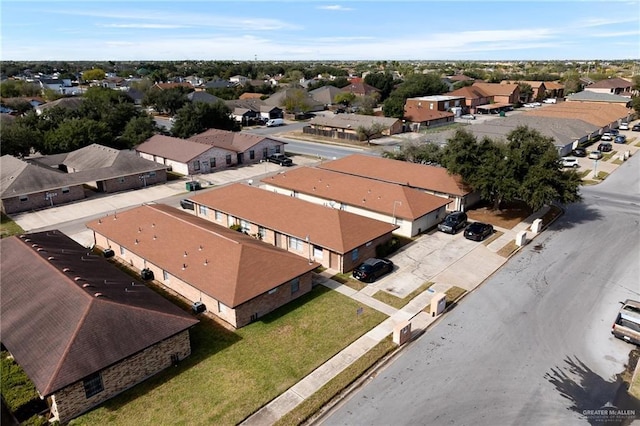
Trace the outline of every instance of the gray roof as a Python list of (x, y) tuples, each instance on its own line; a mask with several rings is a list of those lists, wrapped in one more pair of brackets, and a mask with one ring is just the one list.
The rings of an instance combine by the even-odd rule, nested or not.
[(608, 93), (593, 92), (593, 91), (586, 90), (581, 92), (580, 92), (569, 95), (566, 98), (567, 101), (574, 101), (597, 102), (621, 103), (625, 104), (630, 102), (630, 98), (612, 94)]
[(34, 165), (18, 159), (9, 155), (0, 156), (0, 197), (2, 199), (39, 192), (58, 189), (64, 187), (82, 184), (83, 181), (73, 174), (69, 174), (44, 167)]
[(317, 101), (326, 105), (333, 104), (336, 94), (343, 93), (343, 91), (335, 86), (328, 85), (313, 90), (309, 92), (313, 99)]
[(309, 124), (314, 125), (318, 125), (336, 128), (351, 129), (356, 129), (361, 126), (370, 126), (375, 123), (379, 123), (388, 128), (389, 128), (399, 121), (397, 118), (373, 116), (356, 114), (338, 114), (340, 115), (328, 116), (316, 116), (309, 121)]
[[(468, 130), (479, 139), (486, 137), (493, 139), (505, 139), (508, 134), (519, 126), (528, 126), (529, 128), (538, 130), (543, 136), (552, 137), (556, 146), (564, 146), (598, 130), (599, 127), (581, 120), (576, 119), (529, 116), (523, 114), (490, 120), (484, 123), (474, 124), (464, 128)], [(449, 131), (435, 133), (428, 135), (431, 141), (443, 144), (455, 134), (455, 130), (447, 130)]]
[(191, 102), (201, 102), (210, 104), (214, 104), (218, 102), (223, 100), (222, 99), (203, 91), (196, 91), (188, 94), (187, 97)]
[(275, 93), (265, 100), (264, 101), (265, 104), (275, 106), (282, 107), (287, 96), (293, 92), (300, 90), (304, 91), (306, 96), (306, 100), (311, 111), (318, 111), (324, 109), (324, 103), (320, 102), (316, 100), (307, 92), (303, 89), (296, 89), (290, 88)]
[(55, 101), (45, 103), (45, 104), (40, 105), (35, 109), (42, 111), (51, 108), (55, 107), (59, 107), (67, 109), (74, 110), (78, 109), (82, 104), (84, 102), (84, 98), (80, 97), (69, 97), (65, 98), (62, 98)]

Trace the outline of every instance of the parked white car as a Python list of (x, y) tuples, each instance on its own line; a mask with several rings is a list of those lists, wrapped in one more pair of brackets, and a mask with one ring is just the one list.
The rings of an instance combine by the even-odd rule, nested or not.
[(629, 130), (629, 124), (625, 122), (624, 122), (619, 125), (619, 130)]
[(603, 156), (602, 152), (597, 150), (590, 152), (588, 158), (591, 159), (598, 160), (602, 158)]
[(562, 167), (567, 168), (576, 168), (580, 167), (578, 160), (576, 157), (562, 157), (561, 160)]
[(550, 98), (543, 100), (543, 103), (550, 104), (555, 104), (557, 103), (557, 99), (555, 98)]

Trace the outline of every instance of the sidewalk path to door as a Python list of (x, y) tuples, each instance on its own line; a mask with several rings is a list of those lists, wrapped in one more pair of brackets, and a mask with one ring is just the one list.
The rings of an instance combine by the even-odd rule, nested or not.
[[(401, 309), (396, 309), (385, 304), (372, 297), (370, 286), (358, 291), (331, 279), (335, 271), (326, 270), (320, 274), (323, 278), (320, 282), (324, 285), (390, 316), (387, 319), (362, 336), (272, 401), (240, 424), (247, 426), (261, 426), (274, 423), (280, 418), (295, 408), (389, 335), (393, 333), (396, 326), (407, 321), (411, 323), (412, 335), (416, 337), (426, 331), (430, 325), (447, 313), (434, 318), (424, 310), (430, 306), (434, 293), (443, 293), (453, 286), (461, 287), (469, 292), (476, 288), (504, 264), (509, 259), (497, 253), (500, 249), (514, 240), (517, 233), (528, 229), (535, 219), (542, 217), (549, 209), (544, 208), (530, 216), (510, 230), (502, 229), (503, 234), (488, 245), (477, 243), (461, 257), (447, 265), (443, 270), (437, 272), (431, 277), (423, 275), (416, 281), (422, 283), (426, 279), (436, 283), (417, 296)], [(410, 258), (411, 252), (407, 249), (403, 255)], [(536, 236), (528, 232), (528, 238)], [(421, 238), (430, 238), (428, 234)], [(420, 270), (413, 273), (421, 274)]]

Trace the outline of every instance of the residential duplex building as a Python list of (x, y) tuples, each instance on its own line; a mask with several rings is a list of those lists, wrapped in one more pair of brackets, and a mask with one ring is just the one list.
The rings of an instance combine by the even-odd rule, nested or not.
[(462, 182), (462, 178), (458, 175), (451, 175), (446, 168), (359, 154), (354, 154), (339, 159), (322, 163), (317, 167), (327, 170), (367, 178), (418, 189), (428, 194), (444, 198), (447, 202), (447, 211), (465, 211), (480, 200), (480, 195), (472, 190)]
[(379, 134), (372, 136), (372, 139), (397, 134), (403, 132), (403, 124), (401, 120), (390, 117), (369, 116), (356, 114), (339, 114), (330, 116), (317, 116), (308, 121), (308, 125), (303, 128), (303, 133), (338, 139), (356, 141), (361, 141), (358, 130), (361, 127), (368, 129), (378, 126), (382, 129)]
[(318, 168), (302, 167), (265, 178), (261, 181), (268, 190), (364, 216), (400, 226), (395, 232), (402, 236), (412, 237), (436, 226), (446, 216), (446, 206), (450, 201), (444, 198), (429, 194), (414, 188)]
[(422, 125), (429, 126), (434, 126), (448, 123), (454, 121), (456, 114), (460, 115), (465, 105), (465, 98), (462, 96), (436, 95), (432, 96), (425, 96), (412, 98), (408, 98), (405, 102), (404, 111), (404, 116), (408, 121)]
[(158, 282), (192, 302), (202, 302), (209, 313), (237, 328), (243, 327), (291, 301), (309, 292), (312, 286), (312, 272), (319, 264), (263, 242), (244, 234), (166, 205), (154, 204), (139, 207), (92, 221), (86, 226), (94, 232), (95, 244), (102, 249), (111, 248), (117, 258), (135, 270), (149, 269)]
[(60, 232), (55, 230), (1, 239), (0, 245), (2, 276), (0, 287), (2, 293), (0, 315), (2, 343), (31, 380), (38, 393), (48, 404), (52, 421), (57, 420), (62, 424), (188, 357), (191, 353), (189, 329), (199, 321), (146, 286)]
[(631, 98), (633, 85), (631, 82), (621, 78), (610, 78), (596, 82), (585, 87), (583, 90), (598, 93), (603, 93), (617, 95)]
[(376, 256), (376, 248), (388, 242), (392, 237), (392, 233), (398, 226), (335, 208), (316, 204), (244, 184), (237, 183), (192, 196), (188, 199), (194, 202), (196, 215), (223, 226), (239, 225), (241, 231), (258, 239), (339, 272), (348, 272), (365, 259)]
[[(234, 132), (217, 129), (210, 129), (202, 133), (190, 137), (189, 140), (210, 146), (223, 149), (233, 153), (231, 165), (239, 165), (247, 163), (254, 163), (265, 160), (273, 153), (284, 153), (285, 142), (259, 135), (241, 132)], [(228, 155), (225, 159), (225, 164), (227, 164)]]
[(520, 102), (520, 90), (518, 84), (502, 84), (496, 83), (474, 82), (472, 86), (467, 86), (446, 94), (452, 96), (464, 96), (466, 105), (470, 113), (482, 113), (480, 114), (495, 113), (507, 110)]

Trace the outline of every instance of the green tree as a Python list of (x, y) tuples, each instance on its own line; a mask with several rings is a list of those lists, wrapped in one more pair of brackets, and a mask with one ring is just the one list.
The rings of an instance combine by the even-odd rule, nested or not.
[(231, 110), (221, 101), (214, 104), (202, 103), (204, 102), (189, 103), (179, 110), (172, 128), (172, 135), (181, 138), (187, 138), (211, 128), (215, 128), (225, 130), (238, 130), (238, 125), (231, 116)]
[(99, 68), (92, 68), (94, 69), (87, 70), (82, 73), (82, 80), (87, 81), (99, 81), (104, 79), (106, 74), (105, 71)]
[(410, 143), (404, 146), (398, 151), (384, 151), (382, 155), (383, 157), (415, 163), (426, 164), (440, 164), (443, 150), (439, 144), (432, 142), (427, 142), (425, 143)]
[(380, 123), (373, 123), (369, 126), (360, 125), (356, 130), (357, 134), (360, 140), (366, 140), (368, 145), (370, 145), (370, 140), (376, 136), (380, 136), (386, 127)]
[(74, 118), (63, 122), (57, 128), (46, 133), (44, 139), (43, 150), (45, 154), (51, 154), (69, 152), (95, 143), (110, 146), (113, 139), (110, 131), (105, 123), (85, 118)]
[(640, 114), (640, 96), (636, 96), (632, 98), (631, 102), (631, 106), (636, 113), (636, 114)]
[(118, 142), (120, 149), (128, 149), (136, 146), (153, 136), (156, 131), (156, 124), (152, 117), (146, 115), (135, 117), (127, 122), (123, 132)]
[(341, 104), (348, 107), (349, 106), (355, 101), (356, 97), (357, 96), (353, 93), (349, 92), (340, 92), (342, 93), (337, 93), (334, 97), (334, 103), (339, 104)]
[(29, 155), (31, 151), (31, 148), (37, 149), (42, 146), (42, 133), (36, 129), (28, 126), (20, 122), (15, 122), (11, 124), (3, 124), (0, 128), (1, 151), (3, 155), (7, 154), (19, 157), (23, 157)]
[[(520, 101), (524, 103), (528, 102), (531, 100), (533, 93), (533, 89), (530, 84), (526, 83), (519, 82), (518, 84), (520, 93)], [(541, 99), (536, 99), (539, 100)]]
[(289, 89), (286, 96), (282, 102), (282, 106), (287, 112), (294, 113), (306, 113), (310, 111), (311, 107), (308, 94), (305, 90), (301, 89)]
[(392, 91), (394, 87), (394, 81), (393, 77), (391, 73), (371, 73), (366, 75), (363, 82), (376, 88), (380, 91), (380, 98), (383, 102), (389, 96)]
[(432, 73), (427, 74), (412, 74), (407, 77), (404, 82), (397, 87), (385, 101), (383, 109), (385, 116), (400, 118), (404, 115), (404, 105), (407, 98), (419, 96), (426, 96), (444, 93), (448, 90), (447, 85), (441, 80), (439, 75)]

